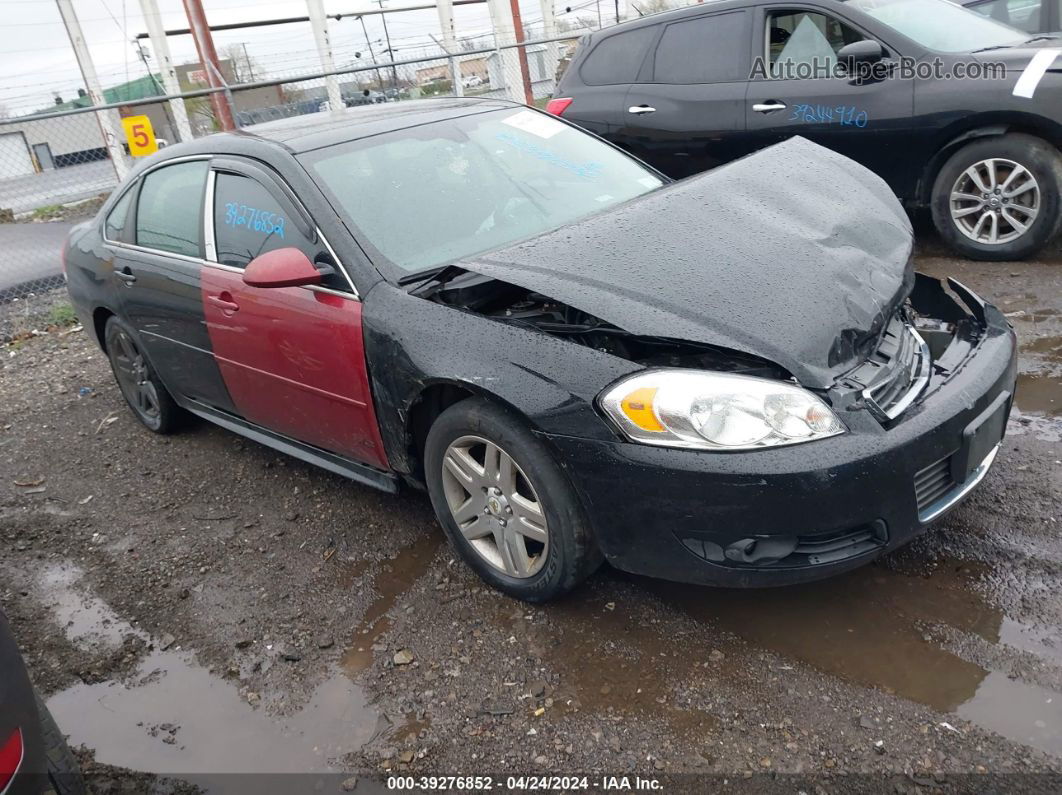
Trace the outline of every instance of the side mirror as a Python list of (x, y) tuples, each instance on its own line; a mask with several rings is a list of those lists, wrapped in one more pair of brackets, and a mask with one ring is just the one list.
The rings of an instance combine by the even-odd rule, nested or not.
[(860, 66), (874, 64), (883, 60), (885, 56), (885, 50), (881, 43), (875, 40), (869, 39), (848, 44), (839, 51), (837, 56), (840, 63), (850, 72), (856, 71)]
[(323, 275), (301, 250), (293, 247), (287, 247), (268, 252), (250, 260), (243, 273), (243, 282), (251, 287), (268, 288), (300, 286), (319, 284)]

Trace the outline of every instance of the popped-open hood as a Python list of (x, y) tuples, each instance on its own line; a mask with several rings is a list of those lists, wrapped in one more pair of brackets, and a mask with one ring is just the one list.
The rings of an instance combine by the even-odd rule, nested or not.
[(913, 283), (911, 224), (894, 194), (880, 178), (851, 160), (799, 137), (741, 160), (659, 190), (637, 200), (553, 232), (460, 264), (469, 270), (550, 296), (634, 334), (698, 342), (756, 355), (784, 367), (806, 387), (825, 388), (864, 359), (888, 319), (907, 296)]

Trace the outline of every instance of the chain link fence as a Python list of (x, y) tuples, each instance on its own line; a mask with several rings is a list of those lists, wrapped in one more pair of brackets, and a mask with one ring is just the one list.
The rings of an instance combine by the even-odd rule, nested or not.
[[(75, 224), (92, 217), (134, 162), (121, 131), (121, 116), (147, 115), (160, 148), (179, 141), (169, 100), (182, 100), (195, 138), (217, 131), (209, 88), (166, 96), (159, 80), (153, 79), (146, 96), (131, 102), (93, 108), (84, 95), (28, 115), (0, 120), (0, 324), (0, 345), (75, 321), (64, 297), (61, 255), (65, 237)], [(573, 50), (584, 29), (553, 40), (530, 40), (520, 45), (495, 40), (494, 36), (463, 40), (460, 53), (412, 52), (406, 58), (349, 67), (329, 74), (293, 74), (228, 85), (225, 90), (237, 126), (246, 129), (286, 118), (334, 111), (330, 97), (338, 95), (344, 107), (458, 95), (508, 98), (522, 103), (526, 96), (520, 57), (526, 58), (529, 94), (540, 108), (552, 94), (560, 63)]]

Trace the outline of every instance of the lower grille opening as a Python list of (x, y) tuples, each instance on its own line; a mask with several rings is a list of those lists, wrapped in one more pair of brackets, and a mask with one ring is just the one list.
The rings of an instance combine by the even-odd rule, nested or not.
[(778, 569), (807, 568), (844, 562), (884, 548), (888, 541), (887, 527), (883, 521), (878, 521), (839, 533), (819, 535), (752, 537), (728, 543), (724, 548), (716, 539), (689, 537), (681, 539), (684, 546), (696, 556), (708, 562), (735, 568), (764, 569)]
[(922, 512), (956, 487), (952, 474), (951, 455), (918, 472), (914, 479), (914, 486), (918, 510)]

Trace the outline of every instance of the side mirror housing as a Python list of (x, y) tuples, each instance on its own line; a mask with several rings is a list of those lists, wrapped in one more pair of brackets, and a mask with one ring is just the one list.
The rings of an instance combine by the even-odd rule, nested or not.
[(838, 52), (838, 61), (850, 72), (857, 70), (860, 66), (878, 63), (884, 59), (886, 52), (881, 43), (875, 40), (869, 39), (848, 44)]
[(243, 273), (243, 282), (249, 286), (261, 288), (270, 288), (315, 285), (321, 282), (322, 274), (301, 250), (293, 247), (285, 247), (262, 254), (249, 262)]

